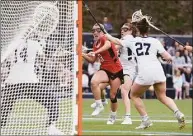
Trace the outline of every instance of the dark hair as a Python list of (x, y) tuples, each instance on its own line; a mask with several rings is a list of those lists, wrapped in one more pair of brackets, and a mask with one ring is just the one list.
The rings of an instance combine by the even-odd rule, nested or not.
[(146, 20), (145, 18), (140, 21), (136, 23), (136, 27), (137, 27), (141, 35), (143, 35), (147, 33), (149, 29), (149, 25)]
[(133, 38), (134, 36), (135, 38), (137, 34), (137, 30), (136, 26), (131, 23), (124, 23), (124, 25), (128, 26), (132, 31)]

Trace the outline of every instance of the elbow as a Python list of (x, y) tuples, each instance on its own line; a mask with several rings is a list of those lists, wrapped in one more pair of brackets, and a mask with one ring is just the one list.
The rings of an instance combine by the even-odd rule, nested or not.
[(172, 60), (172, 56), (167, 52), (163, 52), (165, 53), (161, 54), (164, 59), (167, 60)]

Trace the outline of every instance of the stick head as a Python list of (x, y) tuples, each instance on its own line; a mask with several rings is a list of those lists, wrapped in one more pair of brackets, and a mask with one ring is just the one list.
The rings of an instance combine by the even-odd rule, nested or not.
[(140, 21), (145, 18), (147, 23), (150, 24), (152, 23), (150, 22), (152, 17), (151, 16), (143, 15), (141, 9), (136, 11), (132, 14), (132, 21), (130, 22), (135, 23), (136, 23)]
[(141, 21), (143, 17), (141, 10), (141, 9), (137, 11), (135, 11), (132, 15), (132, 19), (131, 23), (135, 23)]
[(53, 4), (55, 3), (47, 2), (43, 2), (43, 3), (37, 6), (34, 13), (33, 17), (33, 21), (34, 25), (38, 25), (37, 26), (34, 32), (41, 38), (45, 38), (49, 36), (56, 28), (59, 21), (59, 12), (58, 8)]

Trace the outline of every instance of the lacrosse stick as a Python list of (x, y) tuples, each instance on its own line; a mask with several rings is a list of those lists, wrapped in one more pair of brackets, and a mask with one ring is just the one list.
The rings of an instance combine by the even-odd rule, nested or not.
[(98, 22), (90, 10), (87, 4), (83, 1), (84, 6), (89, 13), (92, 17), (94, 20), (98, 25), (105, 35), (107, 32), (105, 30)]
[(184, 44), (174, 38), (170, 36), (166, 33), (155, 26), (150, 22), (151, 18), (150, 16), (145, 16), (147, 15), (143, 16), (141, 10), (137, 10), (139, 11), (134, 12), (132, 16), (132, 23), (136, 23), (140, 21), (145, 18), (147, 23), (150, 25), (148, 26), (150, 26), (156, 30), (159, 31), (168, 37), (177, 42), (183, 46), (186, 46)]

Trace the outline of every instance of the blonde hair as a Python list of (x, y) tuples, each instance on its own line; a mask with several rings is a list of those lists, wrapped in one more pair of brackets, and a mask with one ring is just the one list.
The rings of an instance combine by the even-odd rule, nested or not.
[[(94, 26), (99, 26), (99, 27), (101, 26), (104, 29), (104, 25), (100, 23), (97, 24), (97, 23)], [(98, 24), (100, 24), (98, 25)], [(101, 25), (99, 26), (99, 25)]]

